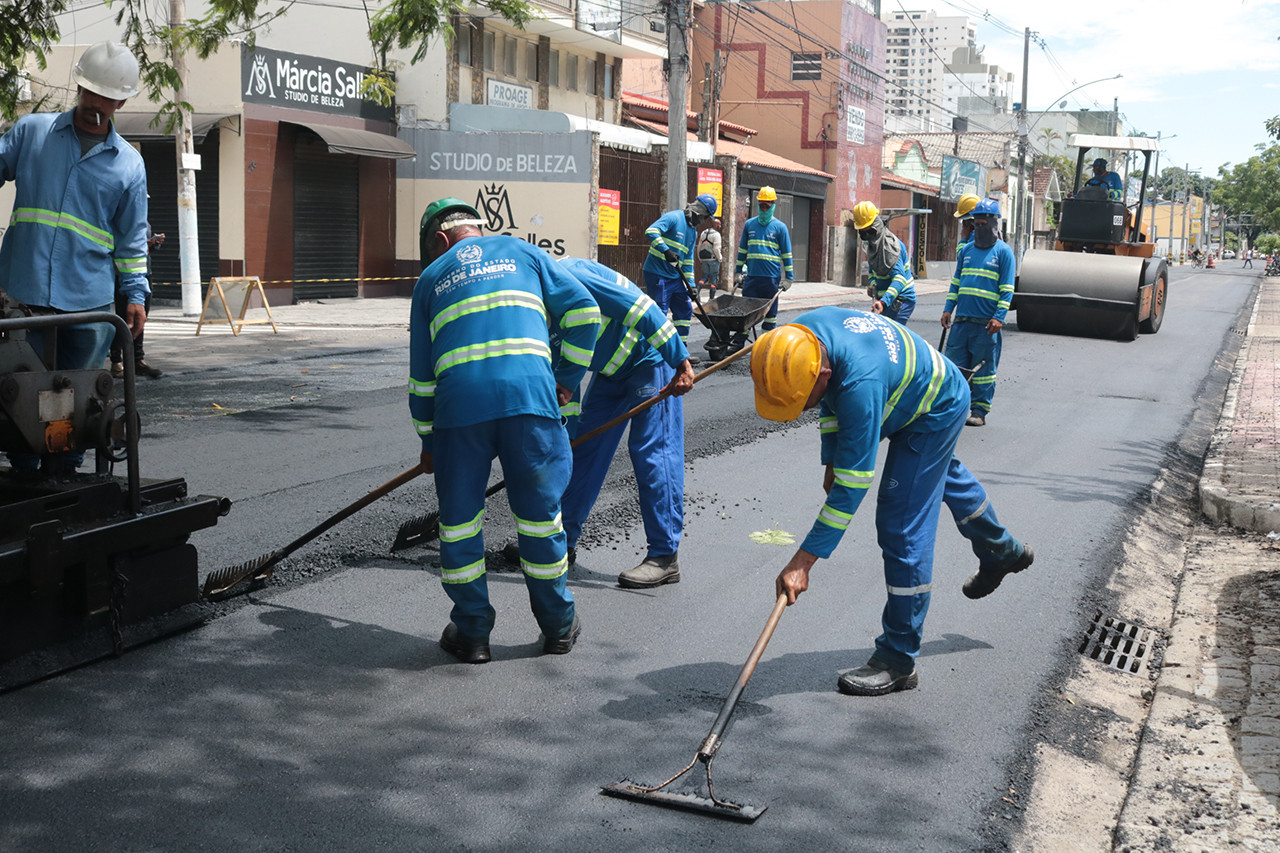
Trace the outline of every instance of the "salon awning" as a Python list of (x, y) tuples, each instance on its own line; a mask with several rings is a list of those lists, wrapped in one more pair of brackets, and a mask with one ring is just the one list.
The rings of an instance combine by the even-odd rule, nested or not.
[(308, 122), (290, 121), (316, 133), (326, 144), (330, 153), (341, 153), (392, 159), (414, 159), (418, 154), (411, 145), (395, 136), (359, 129)]
[[(151, 125), (157, 114), (153, 112), (144, 113), (118, 112), (113, 117), (112, 122), (117, 132), (126, 140), (132, 142), (153, 141), (167, 139), (172, 139), (173, 135), (164, 133), (165, 122), (161, 121), (154, 126)], [(198, 113), (192, 113), (193, 123), (193, 136), (196, 142), (202, 142), (214, 126), (224, 118), (234, 117), (236, 114), (216, 113)]]

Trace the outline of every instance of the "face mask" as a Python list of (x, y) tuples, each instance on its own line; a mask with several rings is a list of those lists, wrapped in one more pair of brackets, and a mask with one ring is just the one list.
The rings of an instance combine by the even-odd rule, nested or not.
[(869, 242), (875, 239), (877, 234), (874, 228), (866, 228), (858, 231), (860, 238), (865, 242)]
[(979, 248), (985, 249), (992, 247), (998, 238), (998, 220), (992, 219), (984, 219), (982, 220), (974, 220), (974, 228), (973, 232), (975, 245)]
[(762, 225), (768, 224), (773, 218), (773, 212), (774, 208), (772, 206), (760, 209), (758, 220)]

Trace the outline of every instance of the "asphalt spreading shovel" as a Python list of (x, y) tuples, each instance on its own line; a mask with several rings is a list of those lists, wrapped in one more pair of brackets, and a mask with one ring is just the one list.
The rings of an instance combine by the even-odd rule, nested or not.
[[(439, 509), (408, 520), (401, 526), (391, 547), (392, 552), (432, 541), (439, 536)], [(670, 388), (663, 391), (626, 412), (578, 437), (571, 442), (571, 447), (575, 447), (642, 413), (671, 395)], [(749, 352), (751, 347), (747, 346), (695, 375), (694, 383), (722, 369)], [(505, 488), (505, 481), (500, 481), (486, 489), (485, 498), (491, 497)]]
[(421, 465), (415, 465), (328, 518), (284, 547), (245, 563), (212, 572), (207, 578), (203, 590), (203, 596), (207, 599), (217, 600), (228, 597), (231, 591), (245, 581), (260, 583), (271, 577), (274, 566), (299, 548), (355, 513), (423, 473)]
[[(712, 762), (723, 741), (723, 736), (741, 695), (768, 643), (787, 604), (787, 599), (784, 593), (779, 595), (772, 612), (711, 729), (688, 765), (669, 779), (659, 785), (647, 786), (625, 779), (617, 783), (606, 785), (601, 788), (602, 794), (668, 807), (688, 810), (743, 822), (753, 822), (761, 816), (767, 808), (735, 803), (719, 799), (715, 794), (712, 776)], [(708, 798), (689, 793), (675, 793), (663, 790), (685, 775), (700, 761), (705, 767)]]
[[(983, 360), (971, 368), (958, 367), (967, 382), (972, 383), (973, 376), (985, 365), (985, 360)], [(950, 326), (943, 328), (939, 344), (937, 348), (939, 353), (945, 355), (945, 344)]]

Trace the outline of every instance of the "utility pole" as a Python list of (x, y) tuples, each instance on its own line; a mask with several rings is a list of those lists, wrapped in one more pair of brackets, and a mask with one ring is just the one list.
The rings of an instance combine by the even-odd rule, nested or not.
[(1191, 193), (1191, 185), (1189, 167), (1188, 162), (1184, 176), (1185, 188), (1182, 211), (1181, 245), (1180, 258), (1185, 259), (1188, 248), (1187, 225), (1187, 216)]
[[(185, 106), (187, 99), (186, 91), (187, 71), (184, 54), (175, 47), (171, 59), (180, 81), (176, 96), (179, 105), (180, 121), (175, 131), (178, 193), (177, 204), (178, 212), (182, 313), (187, 316), (198, 315), (201, 309), (201, 281), (199, 255), (195, 170), (199, 168), (197, 155), (195, 155), (191, 111)], [(185, 0), (170, 0), (170, 27), (175, 31), (185, 26)]]
[(1028, 77), (1029, 63), (1029, 47), (1031, 31), (1029, 27), (1025, 29), (1022, 83), (1022, 97), (1019, 107), (1019, 118), (1017, 127), (1018, 137), (1018, 167), (1019, 181), (1013, 220), (1018, 230), (1014, 236), (1017, 256), (1019, 263), (1026, 251), (1025, 236), (1023, 222), (1027, 205), (1027, 192), (1026, 160), (1029, 130), (1027, 120)]
[(687, 199), (687, 93), (690, 75), (687, 35), (688, 11), (687, 0), (665, 0), (667, 7), (667, 43), (669, 72), (668, 81), (668, 102), (669, 108), (668, 135), (667, 210), (683, 209)]

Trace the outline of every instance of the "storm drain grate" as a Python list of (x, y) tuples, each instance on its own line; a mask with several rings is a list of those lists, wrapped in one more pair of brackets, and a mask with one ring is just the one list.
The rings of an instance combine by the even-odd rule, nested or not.
[(1106, 615), (1099, 611), (1094, 616), (1079, 647), (1079, 652), (1093, 660), (1123, 672), (1138, 673), (1149, 659), (1150, 652), (1158, 634), (1154, 630)]

